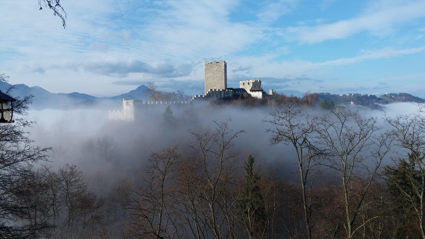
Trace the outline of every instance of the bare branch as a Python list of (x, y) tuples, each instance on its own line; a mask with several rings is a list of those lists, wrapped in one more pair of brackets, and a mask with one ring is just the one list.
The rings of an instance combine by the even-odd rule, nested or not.
[(67, 15), (64, 9), (61, 4), (61, 0), (38, 0), (39, 2), (39, 10), (43, 10), (43, 6), (46, 7), (47, 7), (53, 11), (54, 16), (58, 16), (62, 21), (62, 25), (65, 29), (66, 25), (66, 19)]

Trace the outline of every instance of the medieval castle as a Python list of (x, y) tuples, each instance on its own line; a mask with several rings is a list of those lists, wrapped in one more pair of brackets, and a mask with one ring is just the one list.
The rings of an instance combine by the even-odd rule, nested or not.
[[(193, 97), (193, 100), (200, 99), (225, 99), (246, 98), (249, 96), (254, 98), (261, 99), (267, 95), (262, 89), (260, 80), (247, 80), (239, 82), (239, 88), (227, 88), (227, 65), (226, 61), (220, 61), (218, 62), (215, 61), (211, 62), (204, 62), (205, 76), (205, 88), (204, 95), (197, 95)], [(270, 90), (269, 95), (273, 95), (273, 90)]]
[[(263, 91), (260, 80), (247, 80), (239, 82), (239, 88), (227, 88), (227, 65), (226, 61), (204, 62), (205, 75), (204, 82), (205, 86), (204, 95), (195, 95), (191, 101), (141, 101), (136, 103), (146, 105), (157, 105), (184, 104), (188, 104), (194, 101), (201, 100), (207, 100), (214, 99), (218, 100), (237, 99), (252, 97), (258, 99), (262, 99), (267, 96), (273, 95), (275, 91), (270, 90), (268, 94)], [(131, 99), (123, 99), (122, 106), (122, 110), (109, 111), (109, 119), (124, 121), (134, 121), (135, 107), (135, 101)]]

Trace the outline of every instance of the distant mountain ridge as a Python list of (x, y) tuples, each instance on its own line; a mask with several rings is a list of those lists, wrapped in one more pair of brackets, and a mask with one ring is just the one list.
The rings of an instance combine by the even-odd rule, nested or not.
[[(76, 92), (70, 93), (52, 93), (38, 86), (30, 87), (24, 84), (20, 84), (12, 85), (6, 82), (0, 81), (0, 90), (5, 92), (10, 89), (8, 94), (16, 98), (21, 98), (29, 96), (33, 96), (33, 102), (32, 107), (39, 108), (65, 108), (88, 105), (105, 100), (120, 100), (124, 98), (138, 100), (147, 100), (149, 97), (161, 95), (160, 96), (184, 97), (184, 95), (179, 95), (175, 93), (166, 93), (152, 89), (144, 85), (140, 85), (135, 89), (122, 94), (110, 97), (97, 97), (90, 95)], [(331, 101), (336, 104), (352, 104), (368, 106), (372, 106), (380, 104), (385, 104), (399, 102), (408, 102), (425, 103), (425, 99), (420, 98), (407, 93), (392, 93), (379, 96), (373, 95), (351, 94), (341, 94), (319, 93), (317, 97), (318, 102), (325, 101)]]
[(400, 102), (408, 102), (421, 103), (425, 103), (425, 100), (407, 93), (392, 93), (386, 94), (379, 96), (374, 95), (350, 94), (339, 94), (319, 93), (318, 96), (318, 102), (324, 101), (324, 100), (333, 102), (335, 104), (351, 104), (367, 106), (374, 106), (380, 104), (386, 104)]
[(115, 99), (123, 99), (123, 98), (127, 99), (142, 100), (146, 100), (151, 93), (152, 93), (152, 89), (151, 89), (144, 85), (141, 85), (135, 89), (130, 91), (126, 93), (111, 97), (108, 98)]
[(12, 85), (6, 82), (0, 82), (0, 90), (7, 93), (13, 97), (18, 98), (24, 98), (32, 95), (32, 106), (36, 108), (63, 108), (69, 107), (75, 105), (82, 105), (91, 104), (97, 101), (99, 98), (86, 94), (82, 94), (77, 92), (69, 93), (52, 93), (46, 90), (41, 87), (37, 86), (30, 87), (24, 84), (20, 84)]
[(22, 98), (32, 96), (32, 107), (37, 108), (66, 108), (78, 106), (83, 106), (88, 105), (105, 100), (120, 100), (124, 98), (128, 99), (143, 100), (147, 100), (154, 90), (153, 90), (146, 86), (142, 85), (133, 90), (126, 93), (115, 96), (109, 97), (97, 97), (87, 94), (77, 92), (67, 93), (53, 93), (48, 91), (41, 87), (37, 86), (30, 87), (24, 84), (18, 84), (12, 85), (4, 81), (0, 81), (0, 90), (6, 93), (7, 91), (9, 95), (16, 98)]

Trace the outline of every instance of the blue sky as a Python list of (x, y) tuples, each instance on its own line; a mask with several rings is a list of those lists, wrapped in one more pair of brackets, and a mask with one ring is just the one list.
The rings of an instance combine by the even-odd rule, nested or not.
[(41, 86), (52, 92), (70, 92), (77, 91), (102, 96), (118, 94), (133, 89), (141, 84), (152, 83), (162, 90), (180, 89), (191, 95), (203, 93), (203, 62), (207, 60), (226, 60), (228, 64), (228, 87), (237, 87), (240, 79), (261, 79), (265, 91), (272, 87), (279, 92), (315, 92), (381, 94), (389, 92), (406, 92), (425, 97), (425, 0), (360, 0), (356, 1), (338, 0), (210, 0), (61, 0), (67, 13), (67, 27), (63, 29), (59, 18), (53, 16), (49, 10), (38, 11), (38, 0), (24, 0), (16, 1), (0, 0), (0, 72), (9, 75), (9, 82)]

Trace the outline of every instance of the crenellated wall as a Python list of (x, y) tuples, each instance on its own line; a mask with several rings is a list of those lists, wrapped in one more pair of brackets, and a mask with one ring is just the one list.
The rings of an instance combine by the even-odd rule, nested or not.
[(156, 106), (163, 105), (182, 105), (191, 104), (193, 99), (192, 100), (178, 101), (156, 101), (152, 100), (140, 101), (131, 100), (127, 99), (123, 99), (122, 102), (122, 109), (120, 110), (110, 110), (108, 116), (109, 120), (120, 121), (128, 121), (130, 122), (135, 120), (135, 116), (136, 110), (141, 108), (142, 107)]

